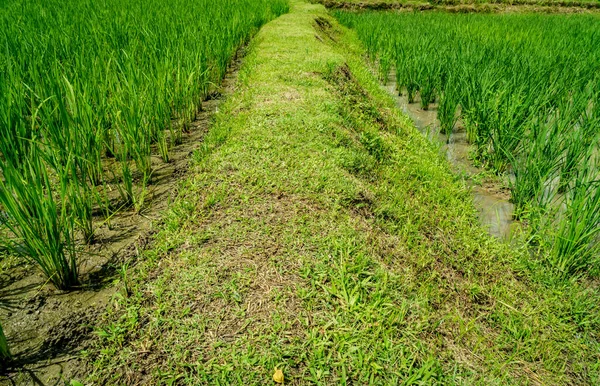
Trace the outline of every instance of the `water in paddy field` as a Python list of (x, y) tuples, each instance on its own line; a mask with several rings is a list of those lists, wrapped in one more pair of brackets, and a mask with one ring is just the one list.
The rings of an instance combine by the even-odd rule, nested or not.
[(504, 240), (509, 240), (513, 223), (512, 216), (514, 208), (513, 204), (509, 202), (509, 194), (497, 183), (489, 183), (475, 184), (472, 179), (484, 170), (473, 165), (469, 158), (469, 154), (472, 148), (466, 138), (466, 133), (459, 122), (456, 126), (455, 131), (449, 138), (440, 132), (440, 126), (437, 117), (437, 104), (430, 104), (429, 110), (422, 110), (417, 94), (414, 103), (408, 103), (408, 99), (406, 94), (399, 96), (396, 86), (395, 74), (391, 74), (387, 83), (384, 87), (389, 93), (395, 97), (398, 106), (414, 123), (421, 132), (432, 140), (438, 140), (442, 150), (456, 172), (464, 174), (469, 177), (474, 177), (469, 179), (471, 190), (474, 196), (474, 203), (479, 215), (479, 219), (491, 235)]

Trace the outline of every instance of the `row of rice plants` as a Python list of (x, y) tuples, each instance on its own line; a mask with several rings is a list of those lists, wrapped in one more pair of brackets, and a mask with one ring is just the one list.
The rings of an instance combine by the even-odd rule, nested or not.
[(489, 169), (506, 176), (510, 183), (513, 201), (516, 207), (515, 217), (528, 220), (535, 236), (532, 240), (543, 245), (549, 265), (563, 276), (600, 270), (599, 146), (600, 138), (600, 19), (597, 15), (457, 15), (441, 13), (407, 14), (377, 12), (353, 13), (340, 11), (335, 14), (344, 24), (354, 28), (363, 42), (372, 60), (377, 61), (383, 77), (395, 68), (400, 93), (406, 92), (411, 103), (419, 96), (422, 109), (427, 109), (435, 101), (441, 130), (450, 136), (460, 119), (475, 150), (474, 157)]
[[(56, 288), (69, 289), (79, 285), (78, 265), (82, 242), (91, 242), (101, 218), (93, 217), (102, 212), (107, 219), (115, 210), (129, 206), (138, 210), (143, 206), (146, 186), (152, 179), (152, 156), (159, 156), (168, 163), (170, 148), (178, 143), (213, 86), (220, 83), (234, 54), (266, 22), (287, 11), (286, 0), (148, 0), (144, 1), (122, 0), (8, 0), (0, 5), (0, 205), (3, 221), (0, 241), (12, 252), (35, 262)], [(10, 356), (0, 328), (0, 359)], [(119, 192), (120, 198), (110, 193)]]

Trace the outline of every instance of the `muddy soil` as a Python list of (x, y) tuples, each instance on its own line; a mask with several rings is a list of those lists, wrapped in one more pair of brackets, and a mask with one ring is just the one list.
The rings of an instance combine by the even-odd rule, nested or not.
[(460, 120), (457, 124), (453, 133), (449, 137), (440, 132), (440, 126), (437, 116), (437, 104), (432, 103), (426, 111), (421, 108), (418, 93), (413, 103), (409, 103), (406, 93), (399, 94), (394, 73), (390, 73), (388, 80), (383, 87), (394, 96), (398, 106), (403, 112), (409, 116), (419, 130), (433, 141), (439, 144), (440, 148), (452, 166), (453, 170), (460, 175), (464, 175), (474, 197), (474, 203), (478, 211), (480, 220), (491, 235), (503, 240), (510, 240), (512, 230), (515, 225), (512, 219), (514, 205), (509, 202), (510, 192), (498, 178), (487, 177), (484, 169), (474, 166), (470, 159), (470, 154), (473, 150), (472, 146), (468, 143), (464, 126)]
[(82, 284), (78, 290), (68, 292), (56, 290), (35, 267), (19, 258), (8, 256), (0, 257), (0, 317), (14, 360), (0, 374), (0, 385), (68, 385), (71, 379), (84, 379), (89, 372), (90, 360), (82, 355), (93, 341), (95, 320), (101, 314), (121, 286), (113, 284), (118, 280), (120, 268), (134, 265), (139, 254), (148, 244), (162, 213), (177, 194), (178, 183), (187, 173), (190, 156), (201, 143), (212, 121), (213, 116), (226, 96), (233, 92), (243, 53), (243, 48), (236, 56), (225, 77), (221, 86), (213, 90), (202, 104), (202, 109), (185, 133), (181, 144), (171, 149), (169, 164), (157, 156), (152, 158), (153, 168), (152, 182), (148, 189), (148, 197), (144, 207), (139, 213), (132, 210), (120, 211), (107, 222), (100, 223), (92, 245), (85, 247), (81, 266)]

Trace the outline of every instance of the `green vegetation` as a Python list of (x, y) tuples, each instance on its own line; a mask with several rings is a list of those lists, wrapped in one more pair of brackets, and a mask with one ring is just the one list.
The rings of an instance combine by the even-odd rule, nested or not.
[(346, 25), (355, 28), (373, 60), (379, 60), (381, 74), (385, 76), (394, 68), (400, 93), (407, 92), (411, 100), (418, 91), (422, 107), (426, 109), (434, 101), (439, 100), (438, 116), (443, 131), (449, 134), (453, 131), (459, 111), (469, 139), (476, 149), (474, 157), (496, 173), (506, 175), (511, 187), (511, 199), (516, 207), (515, 217), (529, 221), (533, 244), (543, 246), (541, 255), (559, 275), (575, 275), (585, 272), (597, 274), (600, 267), (599, 175), (600, 123), (600, 47), (597, 43), (599, 17), (595, 16), (523, 15), (452, 15), (441, 13), (418, 14), (358, 13), (337, 12), (336, 16)]
[(3, 364), (10, 359), (11, 359), (11, 355), (1, 324), (0, 325), (0, 368), (1, 370)]
[[(69, 289), (78, 283), (78, 269), (75, 248), (75, 229), (74, 217), (68, 214), (69, 205), (67, 191), (68, 181), (59, 181), (56, 194), (50, 181), (46, 165), (40, 155), (31, 152), (31, 156), (23, 160), (18, 168), (10, 166), (9, 162), (2, 163), (2, 169), (4, 181), (0, 181), (0, 201), (2, 208), (9, 215), (5, 225), (11, 232), (12, 237), (6, 239), (2, 241), (17, 252), (21, 253), (38, 264), (43, 273), (60, 289)], [(56, 203), (56, 197), (62, 198), (61, 202)]]
[(11, 0), (2, 3), (0, 11), (0, 148), (0, 207), (6, 216), (7, 230), (1, 239), (12, 251), (32, 259), (58, 288), (67, 289), (78, 284), (78, 244), (92, 241), (99, 218), (94, 219), (94, 213), (102, 213), (105, 218), (124, 206), (139, 210), (143, 207), (147, 184), (152, 182), (152, 156), (158, 154), (167, 163), (169, 159), (169, 148), (178, 142), (213, 85), (221, 80), (233, 55), (262, 24), (287, 10), (285, 0), (170, 1), (158, 0), (144, 1), (35, 1)]
[[(595, 16), (469, 16), (335, 13), (355, 33), (339, 24), (322, 6), (295, 0), (253, 0), (43, 1), (8, 0), (0, 5), (0, 236), (10, 259), (28, 258), (61, 290), (80, 285), (80, 260), (100, 224), (121, 210), (142, 211), (159, 162), (169, 162), (205, 98), (212, 97), (237, 50), (258, 32), (250, 45), (234, 91), (213, 116), (211, 126), (192, 157), (190, 170), (147, 246), (123, 263), (114, 278), (116, 288), (107, 310), (97, 321), (94, 344), (86, 346), (80, 359), (90, 361), (88, 384), (230, 384), (261, 385), (282, 379), (291, 384), (600, 384), (600, 291), (593, 275), (600, 272), (600, 189), (598, 184), (600, 103), (600, 53)], [(519, 216), (532, 232), (527, 247), (505, 244), (489, 236), (478, 221), (471, 193), (437, 150), (398, 109), (364, 61), (365, 49), (384, 77), (394, 70), (401, 90), (425, 109), (436, 109), (444, 133), (465, 127), (476, 150), (475, 158), (496, 173), (507, 176)], [(47, 331), (97, 318), (85, 305)], [(0, 365), (13, 359), (0, 325)], [(41, 357), (65, 341), (49, 337), (41, 343)], [(44, 312), (45, 297), (39, 290), (30, 308)], [(9, 335), (22, 326), (22, 321), (4, 325)], [(21, 363), (21, 347), (10, 347)], [(8, 281), (20, 280), (21, 270)], [(85, 334), (88, 328), (68, 330)]]
[(224, 103), (194, 160), (193, 172), (180, 184), (179, 195), (167, 213), (152, 246), (143, 252), (98, 330), (99, 345), (88, 354), (95, 360), (94, 384), (262, 385), (272, 383), (275, 369), (282, 369), (287, 384), (338, 384), (599, 384), (600, 293), (592, 286), (564, 281), (526, 267), (528, 251), (515, 250), (489, 237), (478, 223), (470, 194), (442, 157), (399, 111), (364, 63), (358, 38), (329, 17), (323, 7), (293, 0), (290, 12), (265, 25), (254, 39), (238, 77), (236, 92)]

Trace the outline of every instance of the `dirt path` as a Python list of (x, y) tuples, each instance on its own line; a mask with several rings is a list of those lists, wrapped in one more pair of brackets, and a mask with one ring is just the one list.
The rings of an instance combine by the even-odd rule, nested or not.
[(550, 287), (530, 280), (522, 251), (513, 250), (491, 238), (479, 224), (470, 193), (452, 173), (448, 164), (399, 111), (362, 60), (363, 51), (353, 33), (339, 26), (321, 6), (293, 0), (291, 12), (262, 27), (238, 76), (239, 86), (217, 114), (192, 169), (150, 247), (141, 254), (140, 263), (128, 273), (130, 295), (117, 298), (97, 326), (100, 336), (87, 355), (94, 369), (87, 381), (94, 384), (127, 385), (150, 384), (202, 385), (226, 384), (269, 385), (276, 368), (282, 370), (287, 384), (529, 384), (593, 384), (598, 378), (599, 293), (575, 283)]

